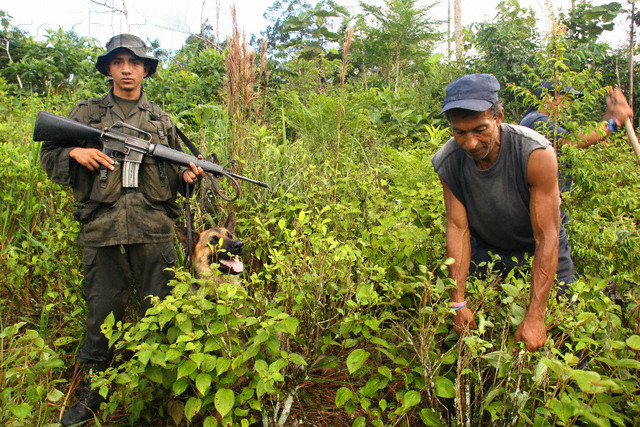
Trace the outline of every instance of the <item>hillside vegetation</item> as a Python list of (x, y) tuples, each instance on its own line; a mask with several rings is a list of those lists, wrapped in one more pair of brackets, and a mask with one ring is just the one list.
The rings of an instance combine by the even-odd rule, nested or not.
[[(245, 269), (239, 285), (225, 284), (213, 290), (180, 266), (169, 298), (157, 302), (142, 319), (133, 300), (124, 325), (107, 320), (103, 329), (116, 348), (116, 363), (97, 381), (108, 400), (95, 425), (385, 426), (508, 425), (637, 425), (640, 415), (640, 232), (640, 168), (621, 131), (589, 150), (563, 149), (573, 166), (573, 192), (564, 196), (563, 207), (571, 219), (567, 227), (578, 275), (572, 301), (549, 299), (547, 310), (548, 339), (544, 347), (532, 354), (512, 338), (528, 304), (530, 271), (517, 269), (506, 277), (470, 278), (466, 291), (480, 328), (461, 337), (453, 332), (444, 233), (445, 219), (441, 185), (429, 160), (452, 134), (439, 112), (446, 84), (464, 72), (492, 72), (500, 79), (509, 122), (515, 122), (531, 103), (540, 80), (559, 75), (586, 94), (565, 112), (569, 129), (591, 127), (603, 114), (605, 87), (630, 79), (615, 72), (625, 51), (613, 51), (576, 23), (585, 12), (560, 18), (550, 34), (529, 33), (531, 13), (512, 2), (502, 3), (495, 20), (467, 30), (473, 53), (459, 62), (434, 53), (432, 44), (440, 38), (412, 0), (386, 2), (352, 32), (340, 27), (343, 11), (321, 14), (333, 2), (320, 2), (316, 12), (336, 32), (317, 31), (299, 15), (279, 10), (290, 25), (270, 28), (270, 38), (253, 50), (236, 37), (219, 44), (205, 31), (188, 39), (181, 51), (162, 54), (164, 66), (144, 85), (149, 98), (159, 103), (206, 153), (215, 153), (224, 162), (237, 159), (236, 172), (269, 183), (269, 190), (242, 183), (242, 196), (230, 204), (202, 189), (191, 199), (197, 230), (221, 223), (231, 210), (237, 213), (239, 238), (245, 242)], [(0, 274), (0, 424), (8, 426), (51, 426), (73, 400), (82, 377), (74, 356), (83, 336), (85, 305), (82, 296), (82, 266), (71, 190), (51, 183), (39, 164), (39, 144), (32, 141), (33, 124), (40, 109), (66, 116), (78, 100), (104, 94), (108, 85), (93, 67), (101, 43), (63, 30), (50, 30), (45, 41), (37, 41), (3, 20), (2, 38), (12, 42), (12, 58), (0, 58)], [(401, 28), (416, 21), (419, 40), (403, 38)], [(412, 19), (394, 21), (392, 11), (400, 7)], [(198, 293), (188, 292), (192, 283), (203, 285)]]

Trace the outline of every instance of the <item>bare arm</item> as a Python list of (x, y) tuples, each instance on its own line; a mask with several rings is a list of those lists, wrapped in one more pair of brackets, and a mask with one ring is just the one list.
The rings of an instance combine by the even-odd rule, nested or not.
[(546, 327), (544, 321), (547, 300), (557, 270), (560, 220), (559, 214), (560, 200), (557, 177), (557, 162), (552, 146), (544, 150), (540, 149), (533, 152), (528, 160), (527, 174), (531, 195), (530, 205), (531, 221), (536, 244), (532, 266), (532, 281), (530, 289), (530, 301), (523, 321), (516, 332), (515, 336), (516, 340), (525, 342), (529, 351), (534, 351), (543, 345), (546, 339)]
[(578, 148), (585, 148), (596, 144), (607, 137), (611, 132), (606, 122), (611, 118), (615, 118), (620, 126), (624, 126), (625, 120), (633, 118), (633, 111), (629, 105), (623, 93), (618, 89), (610, 89), (606, 98), (607, 110), (598, 128), (587, 134), (578, 134), (578, 141), (568, 141), (564, 139), (560, 140), (560, 146), (567, 144), (574, 145)]
[[(462, 203), (458, 200), (445, 183), (441, 180), (442, 185), (447, 217), (446, 238), (447, 256), (454, 259), (455, 262), (449, 266), (450, 277), (455, 281), (456, 286), (452, 291), (452, 302), (461, 302), (465, 300), (466, 281), (469, 270), (471, 255), (470, 233), (466, 209)], [(473, 313), (469, 308), (465, 307), (456, 311), (454, 318), (454, 329), (459, 335), (465, 327), (477, 329)]]

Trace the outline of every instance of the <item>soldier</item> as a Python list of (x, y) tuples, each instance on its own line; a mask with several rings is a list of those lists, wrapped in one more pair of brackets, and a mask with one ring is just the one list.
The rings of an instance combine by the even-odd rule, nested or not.
[[(174, 243), (174, 219), (181, 213), (175, 200), (178, 192), (188, 184), (194, 184), (204, 176), (203, 170), (191, 164), (189, 168), (180, 167), (145, 156), (139, 170), (138, 187), (123, 187), (122, 165), (103, 152), (98, 141), (77, 141), (65, 145), (44, 141), (41, 151), (41, 165), (53, 182), (72, 187), (79, 206), (73, 216), (82, 224), (77, 240), (83, 247), (84, 276), (83, 281), (84, 296), (87, 304), (86, 334), (77, 354), (78, 361), (85, 366), (85, 384), (79, 398), (66, 412), (60, 421), (64, 427), (91, 419), (103, 400), (96, 389), (91, 388), (91, 377), (109, 366), (113, 353), (99, 327), (111, 312), (117, 321), (122, 320), (132, 281), (144, 312), (150, 305), (150, 296), (164, 297), (171, 291), (167, 284), (174, 274), (168, 268), (175, 266), (177, 259)], [(159, 60), (148, 55), (145, 43), (138, 37), (128, 34), (121, 34), (110, 39), (106, 46), (106, 53), (97, 58), (96, 69), (113, 80), (109, 93), (102, 97), (79, 102), (69, 117), (77, 121), (102, 129), (121, 121), (149, 133), (153, 143), (181, 150), (172, 119), (154, 103), (148, 100), (142, 88), (143, 79), (154, 74)]]

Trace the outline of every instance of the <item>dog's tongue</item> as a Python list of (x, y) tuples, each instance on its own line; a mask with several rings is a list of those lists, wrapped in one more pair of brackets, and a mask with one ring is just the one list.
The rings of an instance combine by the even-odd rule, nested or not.
[(242, 262), (238, 256), (234, 256), (233, 259), (229, 260), (220, 260), (220, 263), (226, 266), (232, 271), (237, 274), (241, 273), (244, 269), (244, 266)]

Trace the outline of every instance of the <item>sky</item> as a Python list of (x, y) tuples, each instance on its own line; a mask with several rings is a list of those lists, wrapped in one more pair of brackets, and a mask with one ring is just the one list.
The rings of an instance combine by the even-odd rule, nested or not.
[[(46, 34), (46, 30), (61, 27), (66, 30), (74, 29), (78, 35), (94, 37), (104, 46), (111, 36), (125, 32), (129, 32), (150, 40), (159, 39), (163, 48), (173, 50), (179, 49), (189, 34), (198, 32), (202, 23), (206, 18), (222, 39), (231, 33), (232, 23), (230, 10), (233, 3), (236, 7), (239, 29), (245, 31), (248, 40), (251, 34), (258, 36), (268, 24), (262, 15), (275, 0), (13, 0), (3, 0), (0, 9), (12, 16), (11, 24), (27, 32), (39, 40)], [(491, 20), (495, 17), (495, 8), (501, 0), (462, 0), (462, 15), (463, 25)], [(543, 0), (520, 0), (521, 7), (531, 7), (541, 21), (539, 25), (543, 32), (548, 26), (549, 6), (556, 13), (559, 8), (568, 9), (572, 0), (554, 0), (551, 7)], [(447, 20), (447, 1), (443, 0), (432, 9), (433, 18)], [(358, 0), (336, 0), (339, 4), (347, 6), (354, 14), (359, 11)], [(617, 46), (626, 39), (626, 30), (612, 36), (612, 46)], [(124, 20), (124, 14), (109, 13), (109, 7), (122, 9), (125, 4), (129, 20)], [(383, 4), (383, 0), (366, 0), (372, 4)], [(428, 5), (434, 0), (419, 0), (419, 4)], [(610, 2), (594, 0), (595, 5)]]

